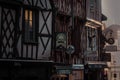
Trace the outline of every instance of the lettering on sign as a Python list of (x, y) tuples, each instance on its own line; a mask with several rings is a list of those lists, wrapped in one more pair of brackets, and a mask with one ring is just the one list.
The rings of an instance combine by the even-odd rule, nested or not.
[(107, 51), (117, 51), (117, 46), (113, 45), (108, 45), (110, 46), (106, 46), (105, 49)]

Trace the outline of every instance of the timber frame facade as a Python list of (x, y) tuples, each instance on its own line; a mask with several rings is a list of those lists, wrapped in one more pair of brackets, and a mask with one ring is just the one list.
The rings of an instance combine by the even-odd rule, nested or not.
[[(9, 80), (10, 79), (30, 79), (30, 78), (26, 76), (33, 76), (31, 79), (35, 78), (36, 80), (40, 79), (41, 80), (49, 80), (51, 75), (52, 75), (53, 65), (54, 67), (58, 66), (62, 66), (62, 68), (66, 67), (66, 68), (71, 66), (73, 64), (82, 64), (83, 62), (83, 49), (81, 49), (83, 44), (82, 43), (81, 38), (82, 40), (82, 32), (86, 19), (86, 12), (85, 8), (86, 0), (13, 0), (15, 1), (0, 0), (0, 63), (2, 64), (6, 64), (3, 66), (0, 74), (5, 71), (5, 75), (1, 75), (0, 78)], [(63, 33), (62, 35), (66, 34), (65, 35), (63, 43), (65, 43), (66, 44), (62, 44), (64, 48), (60, 49), (56, 49), (56, 34), (60, 34), (58, 33)], [(75, 49), (72, 54), (67, 54), (66, 50), (68, 45), (71, 45), (75, 47)], [(58, 38), (58, 46), (60, 41), (61, 44), (61, 36), (59, 40)], [(83, 69), (81, 70), (80, 68), (80, 73), (82, 72), (82, 76), (83, 74)], [(10, 67), (10, 70), (6, 68)], [(65, 78), (69, 78), (68, 76)], [(82, 78), (80, 79), (83, 79), (83, 75)], [(32, 72), (34, 71), (35, 73)], [(24, 74), (22, 73), (25, 72)], [(65, 74), (67, 73), (62, 73)], [(37, 76), (40, 75), (39, 77)], [(55, 78), (50, 78), (53, 79)]]
[[(67, 37), (66, 41), (65, 45), (66, 45), (64, 49), (56, 49), (56, 44), (54, 44), (54, 52), (52, 54), (52, 58), (53, 58), (55, 62), (70, 64), (78, 63), (82, 63), (82, 56), (81, 58), (82, 53), (80, 52), (82, 52), (81, 47), (82, 43), (81, 45), (81, 35), (83, 27), (85, 23), (86, 18), (85, 3), (87, 1), (83, 0), (53, 0), (54, 5), (55, 9), (55, 23), (54, 25), (55, 29), (54, 27), (55, 34), (59, 33), (63, 33), (66, 34), (66, 39)], [(66, 50), (68, 45), (73, 45), (75, 48), (75, 52), (71, 55), (72, 57), (68, 56), (70, 55), (66, 53)], [(53, 36), (56, 37), (56, 35)]]
[[(0, 0), (0, 64), (4, 64), (1, 69), (0, 76), (0, 79), (6, 80), (13, 79), (13, 80), (18, 79), (25, 79), (48, 80), (52, 79), (54, 80), (54, 78), (50, 78), (54, 69), (53, 68), (53, 67), (60, 66), (64, 69), (65, 66), (71, 67), (71, 64), (78, 64), (78, 63), (82, 64), (83, 57), (81, 55), (84, 53), (81, 53), (81, 36), (82, 30), (84, 26), (86, 17), (85, 12), (86, 14), (85, 7), (86, 1), (84, 0), (13, 0), (15, 1)], [(65, 33), (66, 37), (63, 39), (67, 40), (65, 41), (65, 45), (63, 50), (56, 49), (56, 34), (58, 33)], [(75, 47), (75, 51), (71, 55), (67, 54), (66, 50), (68, 45), (72, 45)], [(66, 74), (66, 78), (70, 78), (67, 76)], [(58, 42), (59, 44), (59, 39)], [(2, 73), (5, 72), (4, 74)], [(67, 73), (62, 73), (65, 74)], [(83, 70), (82, 73), (83, 74)]]
[[(83, 32), (84, 29), (85, 31), (84, 27), (86, 20), (86, 0), (52, 0), (54, 4), (55, 10), (54, 18), (55, 18), (54, 24), (54, 28), (55, 34), (52, 36), (54, 36), (53, 43), (54, 41), (53, 47), (53, 51), (51, 55), (51, 59), (57, 64), (53, 64), (55, 65), (55, 69), (57, 70), (55, 74), (54, 73), (52, 79), (55, 80), (57, 80), (59, 78), (60, 80), (64, 79), (63, 80), (69, 79), (67, 80), (78, 79), (83, 80), (84, 78), (83, 60), (83, 52), (82, 45), (84, 45), (84, 43), (82, 43), (82, 37), (84, 36), (82, 32)], [(70, 45), (73, 51), (74, 52), (68, 51), (69, 47)], [(80, 69), (75, 69), (76, 66), (80, 67), (78, 68)], [(80, 77), (74, 77), (78, 75), (80, 75)], [(77, 74), (75, 75), (70, 75), (72, 74)], [(62, 76), (64, 77), (59, 77)], [(72, 68), (73, 67), (75, 68)]]
[(47, 60), (50, 56), (51, 51), (52, 33), (52, 9), (51, 2), (48, 0), (33, 0), (9, 1), (0, 0), (0, 11), (1, 15), (0, 22), (1, 20), (0, 29), (0, 40), (1, 38), (0, 47), (0, 57), (6, 59), (14, 59), (19, 58), (24, 59), (36, 59), (34, 60), (46, 58)]
[(50, 77), (52, 73), (52, 61), (49, 60), (51, 52), (52, 52), (52, 45), (53, 23), (53, 12), (52, 1), (48, 0), (8, 0), (10, 1), (4, 0), (0, 0), (0, 66), (1, 64), (0, 73), (0, 79), (5, 80), (50, 80)]

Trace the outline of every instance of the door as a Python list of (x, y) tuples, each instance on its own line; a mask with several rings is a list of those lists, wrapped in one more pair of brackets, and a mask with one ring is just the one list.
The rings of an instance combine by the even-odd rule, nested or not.
[(15, 56), (14, 52), (15, 42), (15, 38), (16, 32), (15, 34), (16, 20), (16, 10), (12, 8), (11, 9), (9, 5), (8, 7), (2, 7), (1, 10), (1, 27), (0, 25), (1, 29), (0, 33), (1, 31), (1, 37), (0, 35), (1, 40), (0, 43), (1, 41), (0, 45), (1, 43), (0, 48), (0, 57), (3, 58), (13, 58)]

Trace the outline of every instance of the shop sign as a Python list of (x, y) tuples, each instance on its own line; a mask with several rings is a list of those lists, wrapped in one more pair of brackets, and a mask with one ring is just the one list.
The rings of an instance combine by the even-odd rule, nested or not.
[(116, 43), (115, 42), (114, 38), (109, 38), (107, 41), (108, 43), (112, 45), (112, 44)]
[(80, 64), (74, 64), (72, 67), (72, 69), (84, 69), (84, 65)]
[(96, 62), (98, 61), (94, 62), (88, 63), (88, 68), (103, 68), (107, 67), (107, 64), (103, 62)]
[(57, 74), (71, 74), (71, 70), (57, 70)]
[(67, 48), (66, 53), (71, 54), (73, 54), (75, 51), (75, 47), (72, 45), (68, 45)]
[(94, 65), (89, 65), (89, 68), (102, 68), (102, 65), (96, 64)]
[(117, 51), (117, 46), (115, 45), (108, 45), (110, 46), (106, 46), (105, 49), (107, 51)]
[(67, 36), (65, 32), (58, 32), (60, 33), (56, 33), (56, 49), (66, 49), (67, 40)]

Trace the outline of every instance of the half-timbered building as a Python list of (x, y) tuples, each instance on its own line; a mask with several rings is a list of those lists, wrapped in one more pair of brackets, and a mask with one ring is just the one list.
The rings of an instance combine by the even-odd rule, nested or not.
[(29, 80), (49, 80), (50, 78), (52, 67), (52, 62), (49, 60), (51, 52), (52, 46), (53, 22), (53, 11), (52, 2), (49, 0), (0, 0), (0, 64), (2, 68), (0, 68), (0, 79), (5, 80)]
[[(0, 73), (0, 79), (6, 80), (13, 79), (17, 79), (21, 80), (32, 79), (41, 80), (58, 79), (62, 74), (62, 78), (67, 79), (69, 78), (69, 76), (65, 74), (70, 74), (73, 66), (74, 72), (76, 75), (78, 69), (78, 73), (82, 76), (78, 78), (83, 80), (83, 69), (82, 60), (83, 60), (81, 47), (82, 43), (81, 41), (81, 37), (83, 26), (85, 22), (85, 0), (13, 0), (15, 1), (0, 0), (0, 63), (2, 66)], [(51, 77), (53, 71), (56, 76), (54, 79), (54, 75)], [(81, 65), (77, 65), (79, 68), (76, 69), (76, 67), (77, 66), (73, 64), (79, 64)], [(52, 67), (53, 65), (55, 68), (54, 70)], [(72, 76), (72, 78), (77, 78), (74, 76)], [(73, 65), (72, 67), (70, 66), (72, 63)], [(56, 75), (55, 73), (59, 74), (61, 75)]]

